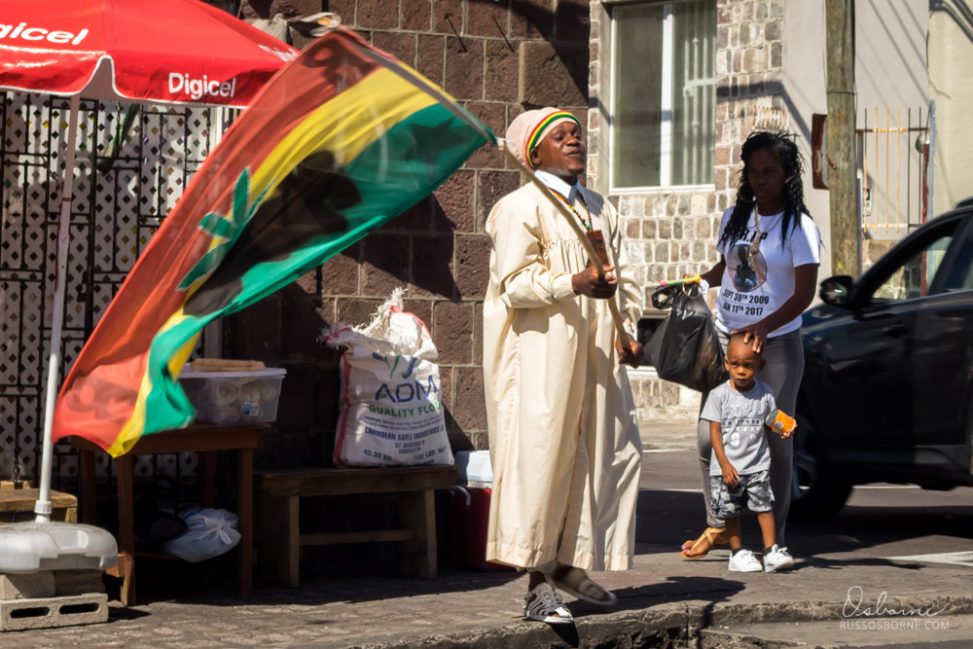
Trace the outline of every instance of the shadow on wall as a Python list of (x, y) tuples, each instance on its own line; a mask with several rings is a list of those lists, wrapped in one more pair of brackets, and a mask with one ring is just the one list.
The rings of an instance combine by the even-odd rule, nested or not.
[[(449, 219), (439, 201), (434, 195), (430, 195), (362, 240), (358, 245), (360, 252), (346, 251), (347, 257), (363, 265), (362, 293), (370, 297), (387, 297), (395, 287), (411, 284), (418, 290), (406, 292), (406, 299), (427, 296), (437, 296), (456, 301), (461, 297), (450, 266), (453, 256), (455, 223)], [(431, 324), (431, 314), (417, 313), (427, 324)], [(333, 287), (321, 286), (325, 294), (333, 291)], [(356, 319), (344, 320), (357, 325)], [(347, 317), (339, 311), (339, 319)]]
[[(432, 196), (402, 216), (284, 289), (223, 321), (223, 349), (225, 357), (261, 360), (268, 366), (287, 368), (287, 375), (282, 386), (275, 429), (266, 436), (257, 459), (258, 466), (288, 467), (330, 465), (339, 406), (341, 352), (316, 341), (322, 330), (338, 321), (354, 324), (364, 323), (393, 288), (411, 283), (415, 291), (456, 300), (458, 292), (450, 267), (453, 225)], [(416, 220), (424, 220), (426, 231), (442, 233), (434, 238), (439, 247), (434, 254), (415, 255), (414, 264), (423, 266), (423, 271), (410, 273), (410, 242), (421, 225)], [(461, 433), (450, 435), (455, 451), (470, 447), (470, 443)], [(365, 276), (366, 297), (358, 292), (359, 267)], [(458, 429), (447, 410), (446, 414), (449, 431)], [(417, 313), (428, 324), (431, 314)], [(338, 273), (328, 271), (333, 264)]]
[[(554, 11), (529, 0), (510, 0), (509, 9), (515, 16), (519, 16), (529, 24), (529, 35), (535, 34), (549, 43), (570, 75), (577, 90), (583, 97), (588, 97), (588, 65), (571, 65), (577, 56), (577, 43), (589, 41), (590, 9), (586, 2), (548, 2), (557, 6)], [(262, 19), (271, 19), (278, 10), (286, 19), (299, 15), (295, 8), (279, 8), (277, 3), (272, 0), (245, 0), (250, 10)], [(242, 0), (205, 0), (210, 3), (234, 15), (240, 16)], [(471, 3), (496, 7), (498, 0), (466, 0)], [(513, 45), (498, 22), (498, 32), (513, 50)], [(319, 12), (331, 10), (327, 1), (321, 0)], [(462, 42), (462, 37), (454, 25), (456, 35)]]
[[(510, 5), (511, 12), (524, 18), (537, 33), (552, 46), (565, 68), (571, 76), (578, 92), (583, 97), (588, 98), (589, 70), (587, 65), (579, 66), (572, 64), (572, 59), (577, 56), (576, 43), (580, 41), (587, 43), (590, 38), (590, 9), (587, 2), (581, 3), (555, 2), (556, 8), (553, 12), (527, 0), (511, 0)], [(468, 0), (480, 4), (495, 4), (495, 0)]]
[(965, 0), (930, 0), (930, 13), (940, 12), (944, 13), (950, 17), (963, 32), (969, 41), (973, 42), (973, 12)]

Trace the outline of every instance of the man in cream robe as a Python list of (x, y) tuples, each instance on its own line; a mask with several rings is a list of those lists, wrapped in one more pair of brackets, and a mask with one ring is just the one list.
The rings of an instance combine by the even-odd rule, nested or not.
[[(537, 176), (571, 206), (578, 218), (603, 232), (617, 284), (616, 300), (632, 338), (630, 350), (617, 346), (617, 334), (606, 300), (576, 294), (571, 277), (587, 270), (588, 256), (575, 231), (537, 187), (530, 183), (503, 197), (492, 210), (485, 225), (493, 244), (490, 260), (490, 278), (484, 301), (484, 362), (486, 406), (494, 477), (486, 559), (550, 574), (560, 565), (589, 570), (619, 570), (631, 568), (634, 547), (635, 515), (641, 459), (641, 446), (630, 385), (619, 360), (634, 364), (642, 349), (634, 339), (635, 325), (641, 313), (640, 287), (635, 282), (625, 253), (616, 211), (602, 196), (552, 172), (541, 161)], [(556, 118), (555, 108), (521, 114), (508, 131), (506, 144), (522, 162), (531, 162), (531, 144), (542, 143), (546, 133), (538, 125)], [(534, 143), (523, 142), (533, 130)]]

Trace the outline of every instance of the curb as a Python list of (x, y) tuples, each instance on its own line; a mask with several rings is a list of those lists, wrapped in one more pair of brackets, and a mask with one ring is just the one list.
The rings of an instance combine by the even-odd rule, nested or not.
[[(423, 638), (390, 643), (351, 645), (349, 649), (491, 649), (502, 646), (509, 649), (562, 648), (596, 648), (639, 649), (653, 647), (697, 647), (703, 631), (709, 628), (734, 624), (748, 624), (782, 622), (798, 623), (846, 619), (840, 603), (815, 601), (741, 604), (715, 604), (703, 601), (691, 601), (678, 604), (665, 604), (647, 609), (599, 615), (589, 615), (578, 619), (576, 624), (558, 627), (523, 621), (485, 631), (451, 635), (434, 635)], [(888, 600), (884, 604), (884, 612), (915, 610), (945, 610), (944, 616), (973, 614), (973, 597), (936, 597)], [(879, 612), (871, 617), (893, 617)]]

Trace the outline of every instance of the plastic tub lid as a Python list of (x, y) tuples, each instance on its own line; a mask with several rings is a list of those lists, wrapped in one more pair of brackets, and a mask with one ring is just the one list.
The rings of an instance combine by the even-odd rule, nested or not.
[(493, 474), (489, 451), (460, 451), (455, 454), (455, 461), (460, 481), (466, 482), (487, 483), (493, 484)]
[(286, 375), (286, 368), (266, 368), (253, 370), (235, 371), (194, 371), (191, 366), (187, 366), (179, 376), (179, 379), (188, 378), (196, 379), (245, 378), (271, 378), (282, 377)]

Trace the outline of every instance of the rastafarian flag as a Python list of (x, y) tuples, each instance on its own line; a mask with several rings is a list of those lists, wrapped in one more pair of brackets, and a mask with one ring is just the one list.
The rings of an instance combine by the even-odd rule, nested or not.
[(271, 79), (194, 175), (186, 191), (136, 263), (72, 367), (62, 387), (55, 412), (53, 439), (76, 434), (97, 444), (116, 457), (128, 451), (141, 436), (189, 425), (196, 414), (176, 379), (207, 324), (266, 297), (322, 263), (431, 193), (481, 145), (494, 139), (493, 134), (431, 82), (344, 28), (329, 31)]

